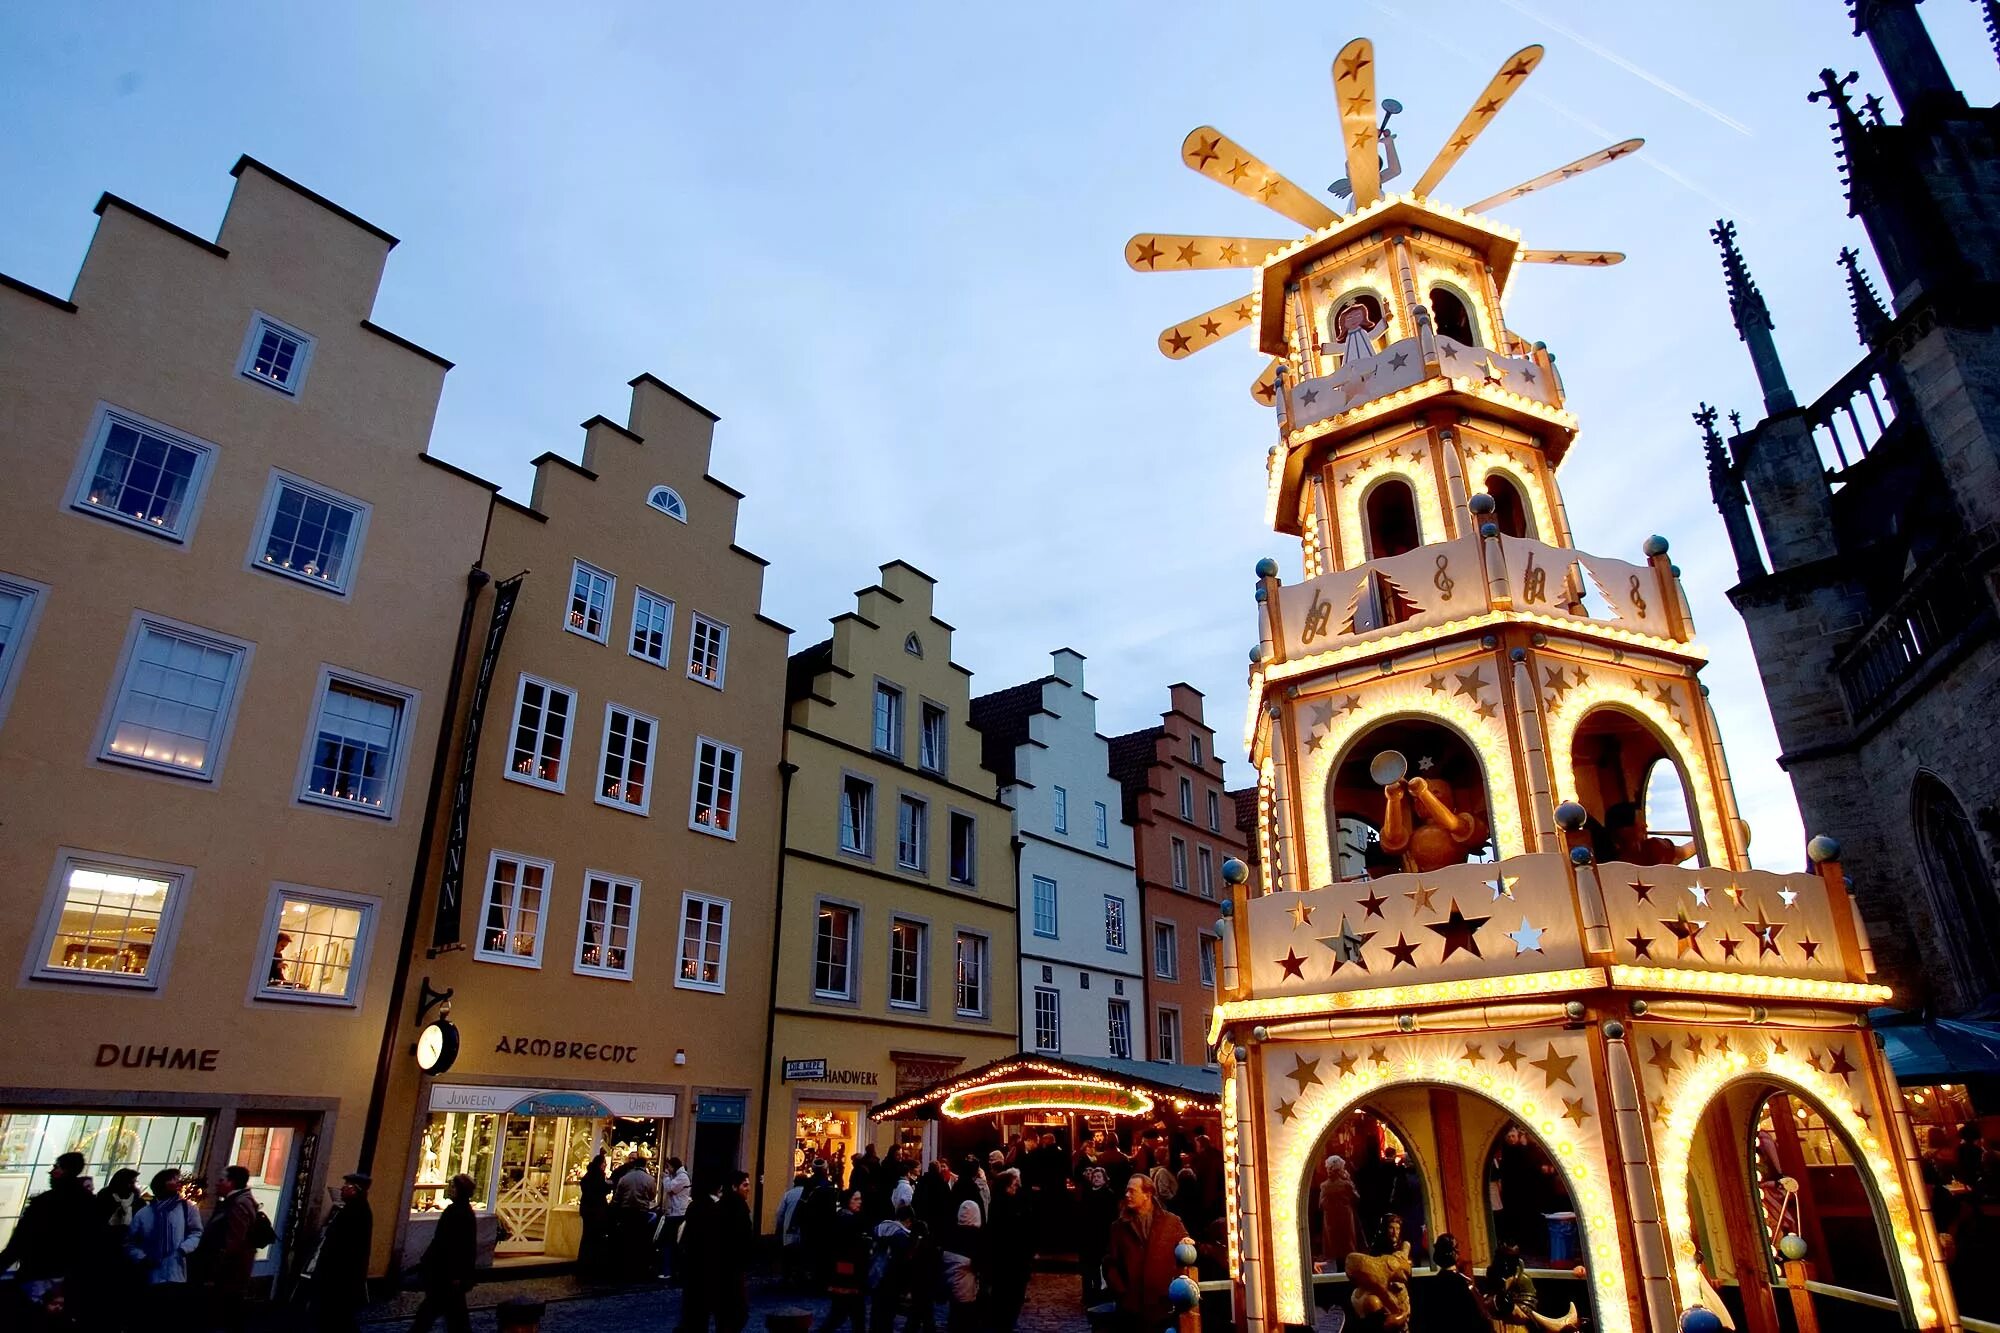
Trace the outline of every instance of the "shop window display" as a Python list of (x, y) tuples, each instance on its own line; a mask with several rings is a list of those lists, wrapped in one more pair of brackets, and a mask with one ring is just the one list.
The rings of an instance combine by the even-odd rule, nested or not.
[(177, 1167), (190, 1174), (199, 1170), (208, 1121), (205, 1117), (173, 1114), (139, 1115), (98, 1112), (0, 1112), (0, 1236), (10, 1236), (27, 1200), (47, 1187), (47, 1172), (59, 1155), (71, 1151), (84, 1154), (88, 1173), (102, 1186), (120, 1167), (138, 1170), (142, 1182), (164, 1167)]

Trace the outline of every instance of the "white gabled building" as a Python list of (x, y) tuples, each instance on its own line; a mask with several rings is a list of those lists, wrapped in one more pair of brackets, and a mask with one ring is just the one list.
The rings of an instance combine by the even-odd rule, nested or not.
[(1107, 741), (1095, 731), (1096, 699), (1083, 688), (1083, 655), (1065, 648), (1052, 653), (1053, 674), (972, 700), (971, 722), (983, 735), (983, 763), (998, 778), (1000, 799), (1013, 810), (1018, 857), (1021, 1041), (1024, 1051), (1144, 1059), (1142, 910), (1135, 872), (1132, 829), (1121, 819), (1121, 789), (1109, 772)]

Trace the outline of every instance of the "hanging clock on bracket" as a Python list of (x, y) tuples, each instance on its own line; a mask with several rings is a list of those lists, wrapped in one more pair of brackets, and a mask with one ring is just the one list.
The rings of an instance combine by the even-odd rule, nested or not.
[(460, 1039), (458, 1030), (446, 1014), (442, 1014), (422, 1027), (416, 1042), (416, 1057), (420, 1070), (431, 1076), (441, 1075), (451, 1068), (459, 1051)]

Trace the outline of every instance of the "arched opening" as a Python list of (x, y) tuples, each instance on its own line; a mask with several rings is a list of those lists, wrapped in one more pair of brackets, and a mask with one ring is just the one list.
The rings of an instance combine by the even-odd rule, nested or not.
[(1687, 777), (1678, 760), (1648, 724), (1619, 708), (1605, 706), (1587, 715), (1577, 728), (1571, 745), (1574, 795), (1590, 815), (1587, 825), (1598, 860), (1644, 865), (1712, 864), (1696, 830)]
[(1387, 317), (1382, 299), (1371, 291), (1355, 290), (1344, 294), (1334, 303), (1329, 321), (1327, 349), (1339, 355), (1339, 367), (1343, 368), (1373, 356), (1380, 347), (1387, 332)]
[(1520, 538), (1535, 536), (1529, 508), (1519, 488), (1512, 479), (1503, 473), (1496, 471), (1486, 477), (1486, 491), (1495, 502), (1494, 522), (1503, 535)]
[(1349, 745), (1329, 782), (1326, 813), (1336, 874), (1347, 879), (1438, 869), (1445, 865), (1493, 859), (1489, 798), (1483, 765), (1470, 743), (1458, 731), (1426, 718), (1404, 718), (1384, 722), (1362, 733)]
[(1954, 793), (1931, 772), (1919, 772), (1912, 791), (1912, 818), (1918, 848), (1936, 919), (1959, 924), (1938, 934), (1951, 942), (1948, 952), (1960, 994), (1971, 1001), (1992, 988), (1993, 961), (2000, 953), (2000, 901), (1970, 821)]
[(648, 505), (669, 516), (683, 522), (687, 522), (687, 510), (684, 500), (673, 488), (663, 485), (654, 487), (649, 493), (647, 500)]
[(1514, 1246), (1528, 1268), (1571, 1267), (1581, 1257), (1577, 1210), (1552, 1156), (1528, 1127), (1511, 1120), (1493, 1137), (1485, 1157), (1485, 1189), (1483, 1198), (1496, 1251), (1502, 1246)]
[[(1751, 1180), (1760, 1249), (1756, 1259), (1776, 1289), (1788, 1286), (1784, 1238), (1793, 1234), (1804, 1240), (1805, 1271), (1795, 1276), (1890, 1301), (1901, 1298), (1872, 1189), (1856, 1163), (1859, 1156), (1843, 1132), (1811, 1099), (1794, 1092), (1773, 1090), (1760, 1097), (1748, 1130)], [(1821, 1311), (1825, 1327), (1862, 1328), (1866, 1305), (1840, 1300)], [(1739, 1267), (1751, 1261), (1749, 1256), (1737, 1255)], [(1901, 1327), (1892, 1317), (1884, 1326)]]
[(1378, 482), (1364, 497), (1363, 510), (1369, 559), (1379, 559), (1401, 554), (1422, 544), (1414, 491), (1408, 482), (1399, 477), (1390, 477)]
[(1436, 287), (1429, 293), (1435, 331), (1440, 335), (1469, 346), (1479, 345), (1470, 311), (1466, 303), (1459, 295), (1444, 287)]
[(1314, 1252), (1327, 1273), (1342, 1271), (1347, 1253), (1369, 1252), (1386, 1243), (1385, 1219), (1396, 1217), (1400, 1235), (1397, 1243), (1409, 1243), (1413, 1263), (1422, 1264), (1428, 1259), (1432, 1234), (1426, 1177), (1411, 1135), (1401, 1130), (1386, 1111), (1371, 1104), (1357, 1107), (1328, 1127), (1314, 1151), (1312, 1177), (1308, 1187), (1309, 1214), (1314, 1232)]

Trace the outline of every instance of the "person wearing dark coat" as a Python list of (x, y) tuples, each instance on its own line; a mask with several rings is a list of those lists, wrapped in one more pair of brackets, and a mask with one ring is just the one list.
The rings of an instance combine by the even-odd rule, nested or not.
[(476, 1275), (477, 1251), (476, 1221), (469, 1201), (477, 1184), (471, 1174), (459, 1173), (447, 1185), (448, 1204), (417, 1267), (424, 1294), (410, 1328), (410, 1333), (427, 1333), (439, 1316), (444, 1319), (447, 1333), (469, 1333), (470, 1323), (465, 1299)]
[(48, 1172), (49, 1189), (29, 1200), (4, 1248), (0, 1250), (0, 1274), (18, 1263), (23, 1293), (38, 1303), (50, 1289), (70, 1275), (88, 1255), (90, 1237), (101, 1220), (100, 1206), (85, 1185), (85, 1159), (81, 1153), (67, 1152), (58, 1157)]
[(1430, 1333), (1491, 1333), (1492, 1325), (1486, 1316), (1475, 1278), (1461, 1264), (1456, 1237), (1445, 1232), (1435, 1239), (1431, 1256), (1440, 1272), (1425, 1286), (1418, 1289), (1412, 1326)]
[(600, 1149), (592, 1158), (579, 1182), (579, 1215), (582, 1231), (579, 1249), (579, 1267), (589, 1271), (604, 1265), (609, 1240), (610, 1202), (613, 1186), (607, 1170), (607, 1155)]
[(727, 1191), (710, 1182), (695, 1188), (681, 1233), (680, 1261), (688, 1277), (684, 1284), (680, 1319), (676, 1333), (707, 1333), (714, 1312), (713, 1301), (716, 1290), (715, 1271), (726, 1259), (721, 1250), (720, 1230), (721, 1198)]
[(198, 1264), (210, 1303), (212, 1322), (225, 1330), (240, 1330), (244, 1325), (246, 1299), (258, 1248), (251, 1242), (261, 1208), (249, 1186), (249, 1169), (233, 1164), (224, 1168), (224, 1187), (203, 1232)]
[(310, 1265), (309, 1300), (323, 1333), (349, 1333), (357, 1327), (358, 1313), (368, 1300), (367, 1276), (372, 1240), (372, 1214), (368, 1197), (370, 1176), (356, 1172), (345, 1175), (339, 1199), (327, 1217)]
[[(756, 1226), (750, 1211), (751, 1180), (747, 1172), (734, 1171), (710, 1214), (712, 1235), (704, 1258), (708, 1304), (714, 1320), (716, 1333), (741, 1333), (748, 1321), (747, 1272), (756, 1240)], [(699, 1279), (696, 1271), (689, 1268), (687, 1281), (690, 1287)]]
[(1082, 1286), (1082, 1304), (1086, 1310), (1103, 1302), (1105, 1298), (1103, 1267), (1111, 1229), (1118, 1216), (1121, 1196), (1110, 1187), (1104, 1167), (1092, 1165), (1085, 1171), (1083, 1183), (1078, 1193), (1076, 1211), (1078, 1260)]
[(990, 1217), (986, 1229), (988, 1244), (987, 1272), (990, 1285), (988, 1316), (991, 1333), (1011, 1333), (1025, 1302), (1035, 1247), (1035, 1220), (1017, 1168), (1008, 1168), (996, 1176)]
[(851, 1323), (851, 1333), (866, 1333), (866, 1277), (871, 1255), (871, 1238), (864, 1214), (864, 1191), (849, 1189), (831, 1227), (829, 1246), (829, 1265), (825, 1285), (831, 1301), (826, 1319), (820, 1326), (820, 1333), (830, 1333), (845, 1321)]
[(1183, 1272), (1175, 1251), (1179, 1241), (1188, 1237), (1178, 1217), (1159, 1203), (1149, 1177), (1135, 1172), (1127, 1184), (1123, 1212), (1111, 1229), (1106, 1258), (1106, 1283), (1117, 1305), (1117, 1328), (1123, 1333), (1154, 1333), (1174, 1320), (1175, 1314), (1167, 1294), (1169, 1283)]

